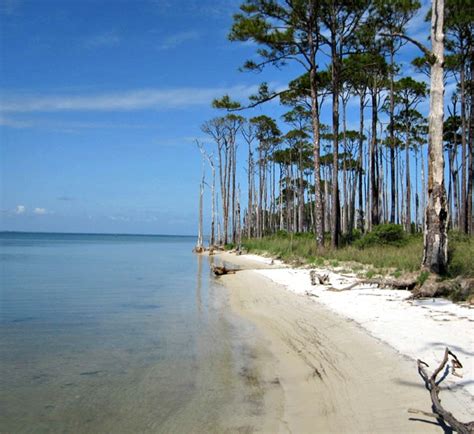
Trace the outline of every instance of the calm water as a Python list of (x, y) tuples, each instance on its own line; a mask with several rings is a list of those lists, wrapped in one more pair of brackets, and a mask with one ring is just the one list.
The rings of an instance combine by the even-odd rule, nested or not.
[(190, 253), (196, 240), (186, 237), (2, 233), (1, 238), (1, 263), (0, 324), (1, 329), (0, 432), (216, 432), (240, 430), (258, 423), (259, 397), (244, 380), (242, 373), (252, 369), (253, 328), (230, 313), (227, 290), (210, 277), (208, 259)]

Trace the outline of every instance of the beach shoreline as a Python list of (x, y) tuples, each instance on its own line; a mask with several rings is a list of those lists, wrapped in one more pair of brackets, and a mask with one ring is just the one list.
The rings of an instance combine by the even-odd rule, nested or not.
[[(431, 401), (418, 374), (413, 356), (398, 349), (371, 331), (378, 322), (373, 320), (365, 324), (332, 307), (328, 298), (321, 297), (323, 290), (308, 296), (308, 290), (317, 291), (309, 282), (308, 270), (291, 269), (280, 263), (253, 255), (236, 255), (224, 252), (216, 255), (216, 259), (235, 265), (241, 269), (238, 273), (224, 276), (220, 280), (230, 291), (230, 306), (237, 314), (254, 323), (265, 338), (267, 349), (274, 356), (268, 359), (272, 365), (270, 370), (275, 377), (271, 382), (283, 393), (283, 408), (267, 414), (281, 414), (277, 421), (271, 420), (266, 425), (276, 432), (444, 432), (434, 419), (408, 413), (409, 408), (431, 412)], [(442, 389), (441, 396), (444, 406), (463, 421), (472, 420), (473, 396), (465, 386), (471, 383), (471, 366), (467, 366), (467, 377), (460, 383), (447, 382), (448, 390)], [(452, 351), (464, 351), (457, 356), (471, 364), (472, 347), (461, 349), (457, 347)], [(350, 299), (357, 291), (330, 294), (353, 303)], [(282, 403), (269, 397), (265, 401), (266, 408), (270, 409)], [(415, 333), (422, 345), (427, 336), (420, 336), (417, 329)], [(436, 351), (439, 361), (444, 353)], [(365, 296), (367, 300), (381, 298)], [(367, 315), (364, 308), (360, 315)], [(307, 278), (307, 286), (302, 280)]]

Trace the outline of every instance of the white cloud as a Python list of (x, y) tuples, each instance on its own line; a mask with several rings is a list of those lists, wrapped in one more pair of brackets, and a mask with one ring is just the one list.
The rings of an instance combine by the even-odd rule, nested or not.
[(29, 128), (38, 129), (45, 129), (62, 132), (76, 133), (80, 130), (89, 129), (140, 129), (153, 128), (157, 126), (152, 124), (128, 123), (93, 122), (70, 121), (43, 119), (17, 119), (0, 115), (0, 126), (19, 129), (25, 129)]
[(47, 214), (47, 210), (45, 208), (41, 208), (37, 207), (38, 208), (35, 208), (33, 212), (35, 213), (33, 214), (39, 215), (43, 215)]
[(14, 128), (30, 128), (34, 126), (34, 124), (33, 123), (29, 121), (19, 120), (8, 118), (0, 115), (0, 126), (4, 126)]
[(26, 211), (26, 207), (23, 205), (17, 205), (15, 211), (16, 214), (24, 214)]
[(238, 85), (230, 87), (204, 88), (187, 87), (170, 89), (156, 89), (131, 90), (109, 94), (87, 95), (83, 96), (79, 95), (38, 95), (27, 97), (4, 97), (0, 103), (0, 112), (48, 112), (71, 111), (128, 111), (148, 109), (158, 109), (183, 108), (200, 105), (205, 105), (209, 106), (212, 99), (227, 94), (240, 98), (245, 98), (258, 90), (258, 85)]
[(182, 32), (171, 35), (163, 39), (162, 43), (157, 47), (161, 50), (166, 50), (175, 48), (183, 43), (199, 39), (199, 33), (196, 31), (185, 31), (187, 32)]

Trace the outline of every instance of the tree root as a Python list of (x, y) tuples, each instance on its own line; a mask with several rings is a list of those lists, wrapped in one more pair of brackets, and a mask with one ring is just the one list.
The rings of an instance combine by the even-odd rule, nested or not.
[(467, 299), (470, 295), (474, 294), (474, 278), (466, 278), (458, 277), (454, 279), (446, 280), (439, 280), (436, 275), (432, 275), (418, 288), (414, 292), (411, 298), (413, 299), (438, 297), (449, 296), (453, 297), (455, 299)]
[(455, 374), (457, 369), (462, 368), (462, 365), (456, 355), (446, 348), (443, 360), (437, 369), (436, 368), (430, 377), (426, 370), (427, 364), (419, 359), (417, 361), (418, 371), (423, 380), (424, 380), (426, 389), (430, 392), (433, 414), (420, 411), (421, 410), (408, 410), (411, 412), (419, 412), (427, 416), (435, 417), (447, 424), (455, 431), (461, 434), (474, 434), (474, 421), (463, 423), (456, 419), (453, 414), (444, 409), (442, 405), (439, 396), (440, 389), (439, 384), (443, 381), (444, 377), (437, 381), (437, 376), (446, 369), (450, 368), (446, 366), (451, 356), (451, 373)]

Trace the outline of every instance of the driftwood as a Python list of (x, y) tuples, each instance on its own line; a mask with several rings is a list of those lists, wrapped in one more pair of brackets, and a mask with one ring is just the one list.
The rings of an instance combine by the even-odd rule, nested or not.
[(227, 267), (223, 266), (212, 265), (212, 272), (213, 272), (215, 276), (220, 276), (228, 274), (235, 274), (237, 270), (235, 269), (228, 269)]
[(333, 290), (338, 292), (343, 291), (350, 290), (357, 286), (365, 284), (377, 285), (380, 288), (389, 288), (405, 290), (412, 290), (416, 285), (418, 281), (414, 278), (397, 279), (387, 278), (372, 278), (370, 279), (366, 279), (355, 282), (348, 286), (343, 288), (337, 289), (334, 288)]
[[(440, 389), (439, 385), (445, 377), (448, 362), (451, 356), (451, 373), (457, 376), (456, 369), (462, 368), (462, 365), (456, 355), (446, 348), (443, 360), (437, 369), (436, 368), (430, 377), (426, 370), (427, 365), (424, 361), (417, 359), (418, 372), (424, 381), (426, 389), (430, 392), (433, 413), (429, 413), (418, 410), (410, 409), (409, 413), (420, 413), (426, 416), (435, 417), (442, 423), (447, 424), (455, 431), (461, 434), (474, 434), (474, 421), (463, 423), (456, 419), (453, 414), (443, 408), (439, 395)], [(437, 379), (437, 376), (443, 371), (445, 371), (441, 379)]]
[(317, 274), (315, 270), (311, 270), (310, 272), (310, 276), (311, 284), (312, 285), (314, 286), (318, 284), (323, 285), (329, 284), (329, 277), (326, 273), (326, 275), (323, 275)]

